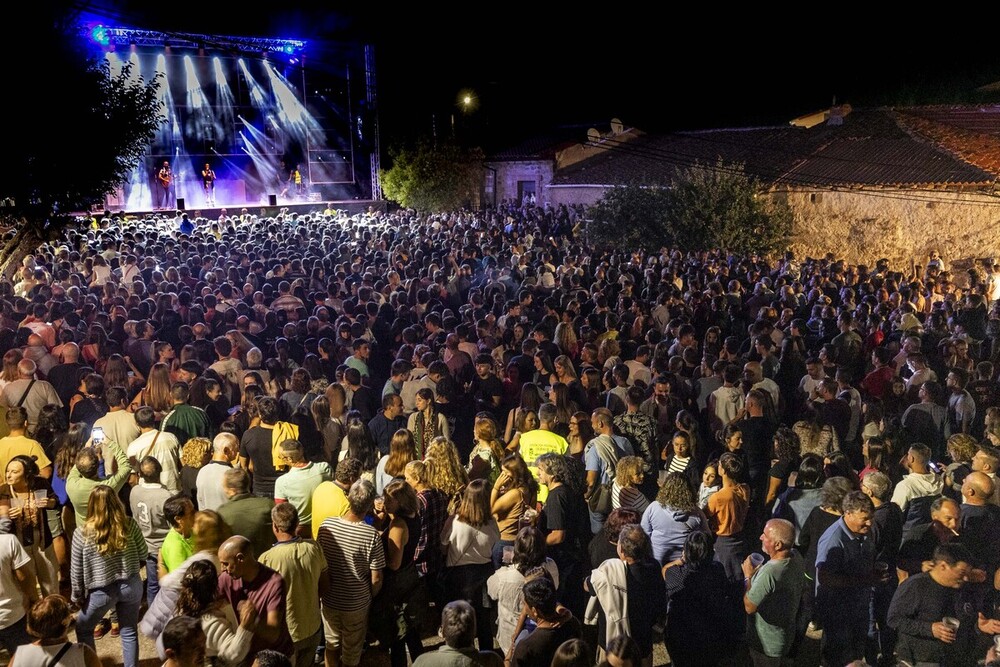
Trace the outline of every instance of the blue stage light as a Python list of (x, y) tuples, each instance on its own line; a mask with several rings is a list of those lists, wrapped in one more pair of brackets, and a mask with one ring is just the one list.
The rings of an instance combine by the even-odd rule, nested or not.
[(110, 31), (102, 25), (98, 25), (92, 29), (91, 36), (94, 41), (102, 46), (107, 46), (110, 41)]

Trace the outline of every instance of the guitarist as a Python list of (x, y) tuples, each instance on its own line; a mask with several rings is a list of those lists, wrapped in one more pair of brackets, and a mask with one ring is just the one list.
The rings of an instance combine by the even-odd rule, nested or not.
[(171, 169), (168, 161), (164, 161), (157, 175), (157, 179), (159, 186), (159, 194), (160, 200), (158, 208), (169, 208), (169, 195), (173, 177)]

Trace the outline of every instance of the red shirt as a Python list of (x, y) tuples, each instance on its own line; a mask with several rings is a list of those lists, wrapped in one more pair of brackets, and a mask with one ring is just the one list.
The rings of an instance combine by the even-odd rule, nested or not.
[(861, 389), (868, 395), (877, 398), (882, 399), (889, 390), (892, 378), (896, 375), (893, 367), (889, 365), (874, 370), (867, 374), (861, 383)]

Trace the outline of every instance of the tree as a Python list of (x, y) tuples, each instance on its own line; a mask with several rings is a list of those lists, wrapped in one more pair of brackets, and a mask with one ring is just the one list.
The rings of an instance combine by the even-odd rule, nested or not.
[(479, 149), (466, 150), (450, 142), (432, 143), (422, 138), (413, 147), (401, 147), (389, 152), (393, 167), (380, 173), (382, 185), (386, 197), (402, 206), (424, 212), (452, 210), (468, 206), (478, 200), (483, 154)]
[(792, 214), (788, 205), (767, 195), (759, 180), (747, 174), (742, 164), (728, 164), (720, 160), (714, 165), (697, 164), (692, 167), (678, 170), (670, 184), (649, 186), (627, 185), (613, 188), (591, 210), (592, 221), (588, 227), (588, 233), (594, 242), (655, 250), (663, 246), (678, 248), (685, 251), (717, 248), (743, 254), (772, 254), (787, 249), (792, 227)]
[(75, 13), (56, 2), (46, 2), (32, 7), (17, 30), (25, 40), (45, 45), (46, 59), (42, 70), (27, 66), (9, 68), (8, 90), (17, 91), (20, 108), (8, 101), (8, 134), (0, 182), (0, 224), (15, 229), (0, 241), (0, 271), (5, 273), (43, 241), (54, 241), (65, 227), (74, 222), (73, 212), (85, 211), (123, 183), (146, 151), (156, 131), (165, 118), (158, 95), (159, 78), (146, 82), (126, 64), (113, 75), (107, 62), (88, 50)]

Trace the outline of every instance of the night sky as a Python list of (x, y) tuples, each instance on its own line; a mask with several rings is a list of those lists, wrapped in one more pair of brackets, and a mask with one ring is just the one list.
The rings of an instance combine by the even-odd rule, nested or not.
[[(886, 21), (860, 14), (857, 7), (831, 4), (795, 5), (800, 13), (744, 11), (710, 5), (681, 16), (676, 8), (656, 10), (611, 3), (593, 12), (579, 4), (554, 7), (539, 4), (371, 3), (345, 8), (332, 3), (274, 2), (270, 8), (247, 3), (243, 12), (184, 0), (143, 7), (128, 3), (99, 8), (124, 22), (153, 29), (311, 39), (309, 67), (324, 67), (324, 40), (355, 40), (376, 46), (380, 122), (383, 148), (431, 131), (433, 117), (439, 134), (448, 132), (452, 113), (465, 139), (495, 147), (562, 125), (592, 126), (618, 117), (626, 124), (651, 131), (786, 124), (791, 118), (830, 106), (834, 99), (858, 106), (968, 101), (971, 89), (1000, 79), (1000, 55), (993, 53), (992, 21), (963, 17), (909, 15)], [(473, 90), (478, 108), (465, 116), (457, 101), (461, 90)]]

